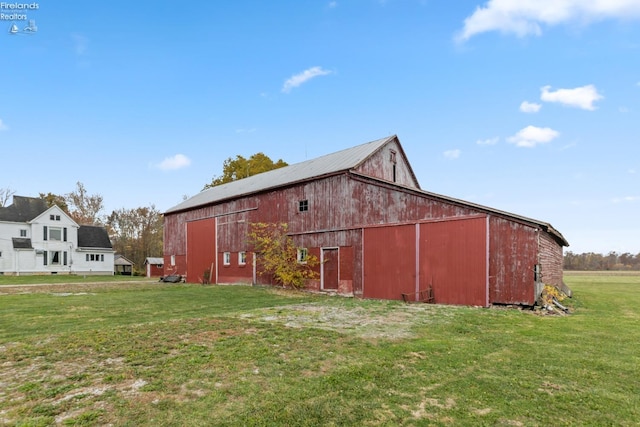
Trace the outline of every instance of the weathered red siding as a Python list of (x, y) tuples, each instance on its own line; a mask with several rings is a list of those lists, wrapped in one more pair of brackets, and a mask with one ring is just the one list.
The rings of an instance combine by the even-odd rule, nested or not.
[(402, 185), (413, 188), (419, 188), (418, 183), (405, 156), (401, 147), (395, 141), (383, 147), (377, 152), (364, 161), (356, 170), (365, 175), (375, 177)]
[(414, 293), (416, 286), (416, 261), (415, 224), (408, 225), (370, 228), (365, 230), (364, 235), (364, 297), (382, 299), (402, 299), (402, 293)]
[(436, 303), (484, 306), (489, 306), (488, 295), (486, 217), (458, 219), (425, 223), (420, 225), (420, 274), (421, 290), (431, 286)]
[(218, 283), (253, 283), (253, 253), (249, 252), (246, 252), (246, 263), (241, 265), (239, 252), (230, 252), (230, 262), (228, 265), (224, 265), (223, 258), (223, 252), (219, 252), (217, 257), (218, 263)]
[(539, 233), (539, 242), (538, 257), (542, 275), (542, 282), (545, 284), (557, 286), (561, 286), (563, 281), (563, 247), (559, 244), (552, 237), (545, 233)]
[(527, 225), (497, 217), (490, 216), (490, 302), (496, 304), (514, 304), (533, 305), (535, 301), (534, 276), (534, 268), (537, 261), (537, 239), (538, 229)]
[(209, 270), (211, 282), (215, 276), (215, 243), (216, 239), (215, 224), (215, 219), (211, 218), (187, 223), (187, 266), (186, 281), (193, 283), (202, 283), (204, 278), (205, 271)]
[[(533, 267), (539, 262), (546, 280), (553, 285), (562, 280), (562, 245), (540, 227), (499, 212), (416, 190), (417, 184), (399, 146), (393, 143), (368, 158), (353, 171), (339, 173), (189, 210), (165, 215), (165, 274), (169, 265), (170, 256), (175, 255), (177, 272), (189, 270), (188, 281), (196, 281), (217, 257), (218, 282), (253, 281), (252, 259), (243, 267), (235, 266), (238, 251), (251, 251), (246, 239), (250, 224), (255, 222), (286, 223), (297, 245), (320, 257), (321, 248), (338, 248), (338, 292), (377, 298), (400, 298), (400, 294), (433, 284), (438, 302), (484, 305), (489, 304), (534, 304)], [(200, 232), (186, 230), (202, 220), (219, 224), (206, 232), (209, 238), (199, 238)], [(397, 148), (396, 181), (404, 188), (392, 183), (391, 151)], [(419, 237), (434, 236), (432, 241), (416, 241), (416, 224), (440, 221), (441, 225), (420, 225)], [(232, 265), (224, 268), (221, 257), (224, 252), (232, 252)], [(258, 283), (273, 283), (273, 278), (258, 274)], [(309, 209), (301, 212), (298, 207), (301, 200), (307, 200)], [(309, 284), (312, 289), (321, 289), (320, 279)]]

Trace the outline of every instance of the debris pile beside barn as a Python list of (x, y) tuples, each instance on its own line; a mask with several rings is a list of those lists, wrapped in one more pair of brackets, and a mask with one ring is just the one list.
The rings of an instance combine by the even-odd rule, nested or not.
[(540, 314), (546, 314), (565, 315), (571, 312), (570, 308), (561, 303), (569, 296), (558, 287), (550, 285), (545, 285), (538, 299), (537, 304)]

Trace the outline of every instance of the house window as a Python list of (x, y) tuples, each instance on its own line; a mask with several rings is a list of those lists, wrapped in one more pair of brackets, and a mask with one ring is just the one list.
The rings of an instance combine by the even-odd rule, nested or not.
[(20, 232), (20, 237), (27, 237), (27, 230), (25, 229), (21, 229)]
[(231, 256), (230, 252), (224, 252), (223, 255), (223, 264), (226, 265), (230, 265)]
[(50, 216), (50, 220), (55, 221), (53, 220), (57, 221), (60, 221), (60, 215), (55, 215), (51, 214)]
[(238, 257), (238, 261), (239, 265), (246, 265), (246, 252), (242, 251), (243, 252), (239, 252)]
[(170, 260), (170, 264), (171, 266), (175, 266), (176, 265), (175, 262), (175, 255), (171, 255)]
[(309, 207), (309, 205), (308, 200), (300, 200), (299, 203), (299, 212), (303, 212), (308, 211)]
[(297, 259), (298, 263), (306, 263), (307, 261), (308, 256), (308, 252), (307, 248), (298, 248), (297, 253)]
[(61, 241), (62, 239), (62, 229), (58, 227), (50, 227), (49, 230), (49, 240), (56, 241)]
[(61, 255), (60, 251), (50, 251), (51, 266), (52, 265), (60, 265), (61, 263)]

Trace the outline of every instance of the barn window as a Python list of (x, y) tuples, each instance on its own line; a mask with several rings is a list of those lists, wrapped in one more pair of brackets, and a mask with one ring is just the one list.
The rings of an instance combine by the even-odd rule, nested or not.
[(298, 263), (306, 263), (307, 261), (308, 256), (308, 252), (307, 248), (298, 248), (297, 253), (297, 259)]
[(175, 255), (171, 255), (170, 260), (170, 264), (171, 266), (175, 266)]
[(245, 265), (246, 263), (246, 252), (244, 251), (238, 253), (238, 261), (239, 265)]
[(230, 265), (231, 263), (231, 256), (230, 252), (224, 252), (223, 255), (223, 264), (226, 265)]
[(308, 211), (309, 207), (309, 205), (308, 200), (304, 199), (306, 200), (300, 200), (299, 203), (299, 212), (301, 212)]

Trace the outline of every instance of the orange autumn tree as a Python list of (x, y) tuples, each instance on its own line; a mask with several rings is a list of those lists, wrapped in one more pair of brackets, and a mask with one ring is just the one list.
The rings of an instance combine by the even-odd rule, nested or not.
[(252, 223), (248, 235), (248, 243), (252, 246), (254, 251), (260, 259), (260, 263), (265, 272), (273, 275), (278, 283), (285, 287), (302, 288), (306, 286), (308, 280), (315, 279), (320, 276), (314, 269), (319, 263), (318, 258), (297, 247), (292, 239), (287, 233), (289, 226), (285, 223)]

